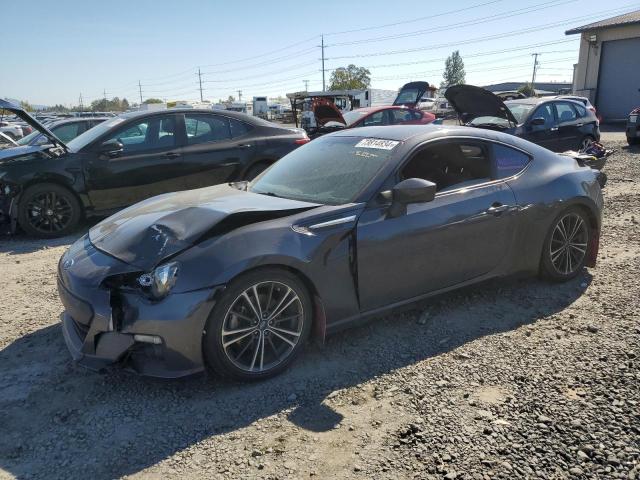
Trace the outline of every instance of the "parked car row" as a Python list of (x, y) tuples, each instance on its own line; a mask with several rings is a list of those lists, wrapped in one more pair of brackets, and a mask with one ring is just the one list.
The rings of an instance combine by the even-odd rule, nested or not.
[(97, 125), (65, 143), (52, 129), (67, 134), (70, 127), (86, 128), (70, 120), (45, 127), (18, 107), (0, 100), (0, 108), (14, 112), (32, 125), (45, 140), (41, 141), (35, 137), (24, 144), (0, 152), (0, 222), (6, 231), (14, 231), (18, 224), (28, 234), (44, 237), (62, 236), (74, 230), (82, 218), (96, 215), (103, 216), (152, 196), (168, 192), (197, 188), (243, 179), (251, 180), (281, 157), (310, 140), (304, 131), (280, 126), (254, 117), (227, 111), (176, 109), (169, 111), (133, 112), (108, 119), (81, 119)]

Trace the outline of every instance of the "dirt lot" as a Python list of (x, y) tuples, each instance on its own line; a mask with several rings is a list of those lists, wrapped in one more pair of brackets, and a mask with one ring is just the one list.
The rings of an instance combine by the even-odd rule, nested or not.
[(311, 346), (290, 371), (268, 382), (240, 386), (201, 376), (178, 381), (156, 381), (117, 371), (99, 375), (72, 365), (57, 322), (61, 309), (55, 290), (55, 264), (73, 238), (44, 242), (21, 238), (0, 240), (0, 478), (340, 478), (444, 478), (448, 479), (531, 478), (640, 478), (640, 149), (630, 150), (615, 138), (617, 153), (610, 157), (601, 252), (598, 265), (568, 284), (553, 285), (534, 279), (497, 281), (440, 298), (423, 308), (385, 318), (329, 339), (325, 347)]

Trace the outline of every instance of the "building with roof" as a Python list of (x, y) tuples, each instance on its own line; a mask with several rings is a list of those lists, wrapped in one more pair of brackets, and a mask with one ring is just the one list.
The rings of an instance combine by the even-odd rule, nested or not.
[[(564, 82), (537, 82), (536, 80), (535, 85), (536, 94), (541, 96), (548, 95), (553, 95), (570, 93), (572, 88), (572, 84)], [(482, 88), (493, 92), (516, 91), (530, 83), (529, 81), (524, 81), (520, 82), (505, 82), (483, 86)]]
[(565, 31), (566, 35), (581, 34), (579, 60), (574, 68), (573, 89), (575, 94), (588, 97), (605, 121), (625, 120), (630, 111), (640, 105), (640, 10), (638, 10)]

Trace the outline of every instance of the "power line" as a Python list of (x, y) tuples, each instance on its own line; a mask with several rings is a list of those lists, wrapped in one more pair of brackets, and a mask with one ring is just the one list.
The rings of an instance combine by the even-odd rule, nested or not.
[(487, 36), (476, 37), (461, 41), (444, 43), (408, 49), (385, 51), (366, 54), (361, 54), (331, 57), (326, 58), (332, 60), (343, 59), (360, 58), (391, 55), (406, 53), (411, 53), (421, 51), (482, 42), (509, 37), (551, 28), (576, 22), (576, 21), (599, 17), (604, 13), (611, 13), (615, 11), (628, 9), (629, 5), (618, 9), (602, 11), (586, 16), (568, 19), (552, 23), (539, 25), (525, 29), (520, 29), (511, 31), (504, 33)]
[(391, 40), (396, 39), (410, 37), (452, 29), (466, 27), (476, 25), (490, 21), (494, 21), (530, 13), (549, 8), (575, 2), (576, 0), (550, 0), (536, 5), (525, 7), (520, 9), (468, 20), (447, 25), (441, 25), (436, 27), (398, 34), (375, 37), (332, 44), (328, 45), (328, 47), (342, 46)]
[(356, 29), (342, 31), (325, 34), (327, 36), (331, 36), (364, 31), (383, 28), (417, 22), (424, 20), (432, 20), (433, 18), (466, 11), (484, 6), (501, 2), (502, 0), (494, 0), (485, 2), (458, 9), (422, 17), (420, 17), (388, 24), (373, 26)]

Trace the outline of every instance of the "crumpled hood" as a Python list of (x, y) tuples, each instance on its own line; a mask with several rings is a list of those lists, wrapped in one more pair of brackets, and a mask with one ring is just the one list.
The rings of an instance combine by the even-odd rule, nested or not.
[(164, 259), (180, 252), (207, 238), (225, 233), (249, 224), (295, 214), (319, 206), (311, 203), (268, 196), (239, 190), (227, 184), (205, 188), (166, 194), (151, 198), (121, 211), (106, 219), (89, 230), (90, 242), (101, 251), (148, 272)]
[(0, 150), (0, 163), (8, 162), (9, 161), (38, 152), (49, 150), (51, 147), (51, 145), (37, 145), (31, 146), (28, 145), (24, 146), (18, 146)]
[(491, 92), (482, 88), (470, 85), (456, 85), (450, 87), (446, 90), (444, 95), (465, 124), (476, 118), (485, 116), (503, 118), (511, 123), (515, 126), (518, 122), (505, 104), (498, 96)]
[(346, 122), (343, 117), (339, 109), (331, 102), (325, 98), (315, 98), (312, 103), (312, 110), (316, 119), (316, 121), (319, 126), (323, 126), (330, 122), (337, 122), (346, 126)]

